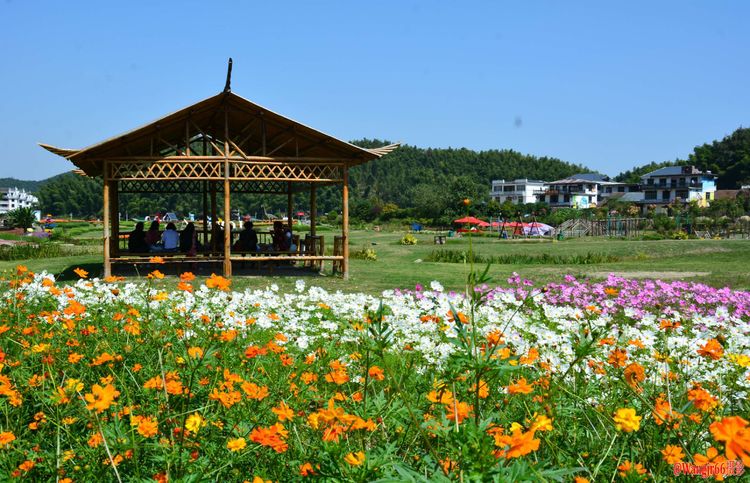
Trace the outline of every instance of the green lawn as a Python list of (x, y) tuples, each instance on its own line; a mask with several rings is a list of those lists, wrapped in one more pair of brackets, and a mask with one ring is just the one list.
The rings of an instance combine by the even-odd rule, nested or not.
[[(495, 238), (473, 237), (471, 241), (475, 253), (486, 256), (507, 257), (522, 256), (525, 260), (547, 254), (568, 258), (590, 254), (616, 257), (617, 261), (590, 264), (570, 263), (513, 263), (493, 264), (489, 270), (494, 282), (501, 283), (514, 272), (538, 282), (560, 281), (565, 273), (579, 277), (602, 278), (612, 271), (625, 276), (675, 278), (698, 281), (719, 287), (728, 286), (738, 289), (750, 289), (750, 240), (694, 240), (638, 241), (583, 238), (558, 241), (519, 240), (500, 240)], [(413, 246), (403, 246), (398, 243), (404, 233), (352, 230), (351, 252), (367, 247), (375, 249), (378, 261), (351, 260), (351, 276), (348, 282), (330, 274), (330, 263), (327, 268), (328, 276), (308, 276), (307, 283), (319, 285), (331, 290), (376, 292), (397, 287), (411, 288), (418, 283), (426, 285), (433, 280), (439, 280), (447, 289), (461, 289), (470, 267), (465, 263), (435, 263), (426, 261), (433, 250), (469, 250), (470, 238), (448, 239), (447, 245), (439, 246), (433, 245), (433, 235), (417, 235), (419, 243)], [(0, 262), (0, 270), (7, 270), (22, 262), (34, 271), (46, 270), (71, 279), (72, 268), (82, 266), (97, 276), (101, 271), (101, 258), (95, 254), (73, 257), (22, 261)], [(263, 287), (274, 282), (284, 289), (292, 288), (298, 276), (275, 276), (235, 277), (234, 288)], [(86, 230), (78, 234), (83, 238), (93, 237), (94, 230)], [(327, 234), (327, 243), (331, 244), (333, 232)]]

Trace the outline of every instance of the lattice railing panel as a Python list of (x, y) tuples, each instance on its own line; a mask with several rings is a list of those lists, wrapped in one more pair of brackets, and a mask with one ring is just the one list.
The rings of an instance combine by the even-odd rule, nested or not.
[(302, 181), (338, 181), (343, 179), (342, 168), (337, 165), (304, 163), (306, 164), (266, 163), (244, 163), (234, 162), (230, 168), (230, 177), (234, 179), (261, 180)]
[(230, 191), (237, 193), (253, 193), (276, 194), (286, 194), (288, 187), (287, 182), (269, 181), (232, 181), (230, 184)]
[(223, 161), (158, 161), (156, 162), (132, 162), (112, 163), (111, 168), (111, 175), (112, 179), (151, 180), (188, 179), (219, 179), (223, 177)]
[[(203, 160), (189, 161), (184, 159), (178, 160), (138, 161), (111, 161), (109, 167), (109, 178), (116, 180), (149, 180), (158, 181), (181, 180), (224, 180), (224, 160), (219, 159)], [(308, 163), (255, 162), (230, 160), (228, 178), (232, 181), (269, 181), (292, 182), (339, 182), (343, 180), (343, 168), (341, 164)]]
[(136, 180), (121, 180), (119, 183), (119, 191), (122, 193), (165, 193), (169, 194), (182, 193), (201, 193), (203, 188), (203, 181), (176, 180), (168, 181)]

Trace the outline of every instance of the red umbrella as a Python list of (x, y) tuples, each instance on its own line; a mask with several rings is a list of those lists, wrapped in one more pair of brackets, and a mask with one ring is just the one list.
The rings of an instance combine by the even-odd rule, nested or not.
[(474, 217), (468, 216), (463, 218), (457, 219), (453, 221), (454, 223), (463, 224), (470, 224), (484, 226), (489, 226), (487, 225), (481, 225), (487, 223), (483, 221)]
[(480, 223), (477, 223), (477, 226), (482, 227), (489, 227), (490, 225), (490, 223), (484, 221), (480, 221)]

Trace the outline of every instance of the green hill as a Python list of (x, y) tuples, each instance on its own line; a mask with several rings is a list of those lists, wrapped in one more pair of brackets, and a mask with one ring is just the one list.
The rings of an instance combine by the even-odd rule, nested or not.
[[(383, 207), (414, 210), (414, 216), (428, 218), (436, 217), (457, 198), (469, 197), (477, 203), (488, 200), (491, 179), (513, 179), (523, 177), (545, 179), (558, 179), (586, 169), (581, 166), (566, 163), (554, 158), (529, 156), (510, 150), (495, 150), (478, 152), (466, 149), (439, 149), (421, 148), (406, 145), (375, 161), (353, 168), (350, 173), (353, 215), (356, 209), (376, 211)], [(41, 182), (41, 187), (38, 194), (43, 211), (58, 214), (72, 213), (76, 216), (94, 216), (102, 212), (101, 180), (93, 180), (70, 173), (66, 173)], [(160, 211), (171, 211), (201, 213), (201, 197), (191, 194), (170, 195), (122, 195), (120, 199), (123, 212), (140, 217)], [(235, 195), (232, 208), (239, 208), (242, 213), (283, 212), (286, 206), (286, 196)], [(320, 213), (340, 209), (340, 192), (331, 186), (319, 190), (318, 200)], [(383, 146), (389, 142), (376, 140), (361, 140), (354, 143), (364, 147)], [(305, 210), (309, 207), (307, 194), (295, 195), (295, 204)]]
[(717, 185), (719, 189), (736, 189), (745, 184), (750, 184), (750, 128), (744, 128), (740, 127), (731, 134), (721, 139), (695, 147), (693, 152), (685, 160), (678, 159), (672, 162), (650, 163), (619, 174), (615, 179), (623, 181), (639, 182), (642, 175), (661, 167), (675, 165), (693, 165), (704, 171), (710, 171), (719, 176)]
[(37, 192), (45, 181), (24, 180), (20, 180), (15, 178), (0, 178), (0, 187), (13, 187), (25, 190), (29, 192)]

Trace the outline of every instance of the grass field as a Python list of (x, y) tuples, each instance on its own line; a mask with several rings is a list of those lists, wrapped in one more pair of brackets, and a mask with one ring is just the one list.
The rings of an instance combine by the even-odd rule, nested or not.
[[(644, 241), (586, 238), (559, 241), (539, 240), (502, 240), (486, 237), (472, 237), (473, 250), (478, 256), (501, 258), (504, 263), (493, 263), (489, 272), (494, 282), (501, 283), (514, 272), (536, 282), (560, 281), (566, 273), (581, 278), (602, 279), (612, 272), (625, 276), (644, 278), (687, 279), (718, 287), (729, 286), (736, 289), (750, 289), (750, 240), (682, 240)], [(448, 289), (460, 290), (464, 285), (470, 266), (464, 263), (438, 263), (428, 261), (433, 251), (468, 252), (470, 243), (469, 236), (458, 239), (449, 238), (444, 246), (433, 245), (433, 235), (417, 234), (418, 244), (410, 246), (398, 244), (404, 233), (352, 230), (351, 252), (367, 248), (375, 249), (378, 261), (351, 259), (351, 276), (348, 282), (330, 274), (330, 263), (326, 269), (327, 276), (310, 275), (309, 282), (328, 289), (349, 292), (377, 293), (392, 288), (409, 288), (438, 279)], [(101, 255), (84, 255), (68, 257), (21, 261), (0, 261), (0, 270), (10, 269), (22, 262), (35, 271), (45, 270), (72, 279), (72, 269), (82, 265), (94, 276), (101, 273)], [(262, 287), (274, 282), (284, 289), (293, 286), (298, 276), (276, 276), (235, 277), (234, 288)], [(86, 230), (76, 229), (75, 238), (89, 239), (100, 236), (97, 227)], [(603, 263), (584, 263), (588, 260), (604, 258), (611, 260)], [(325, 233), (330, 245), (333, 232)], [(211, 275), (209, 271), (198, 275)]]

